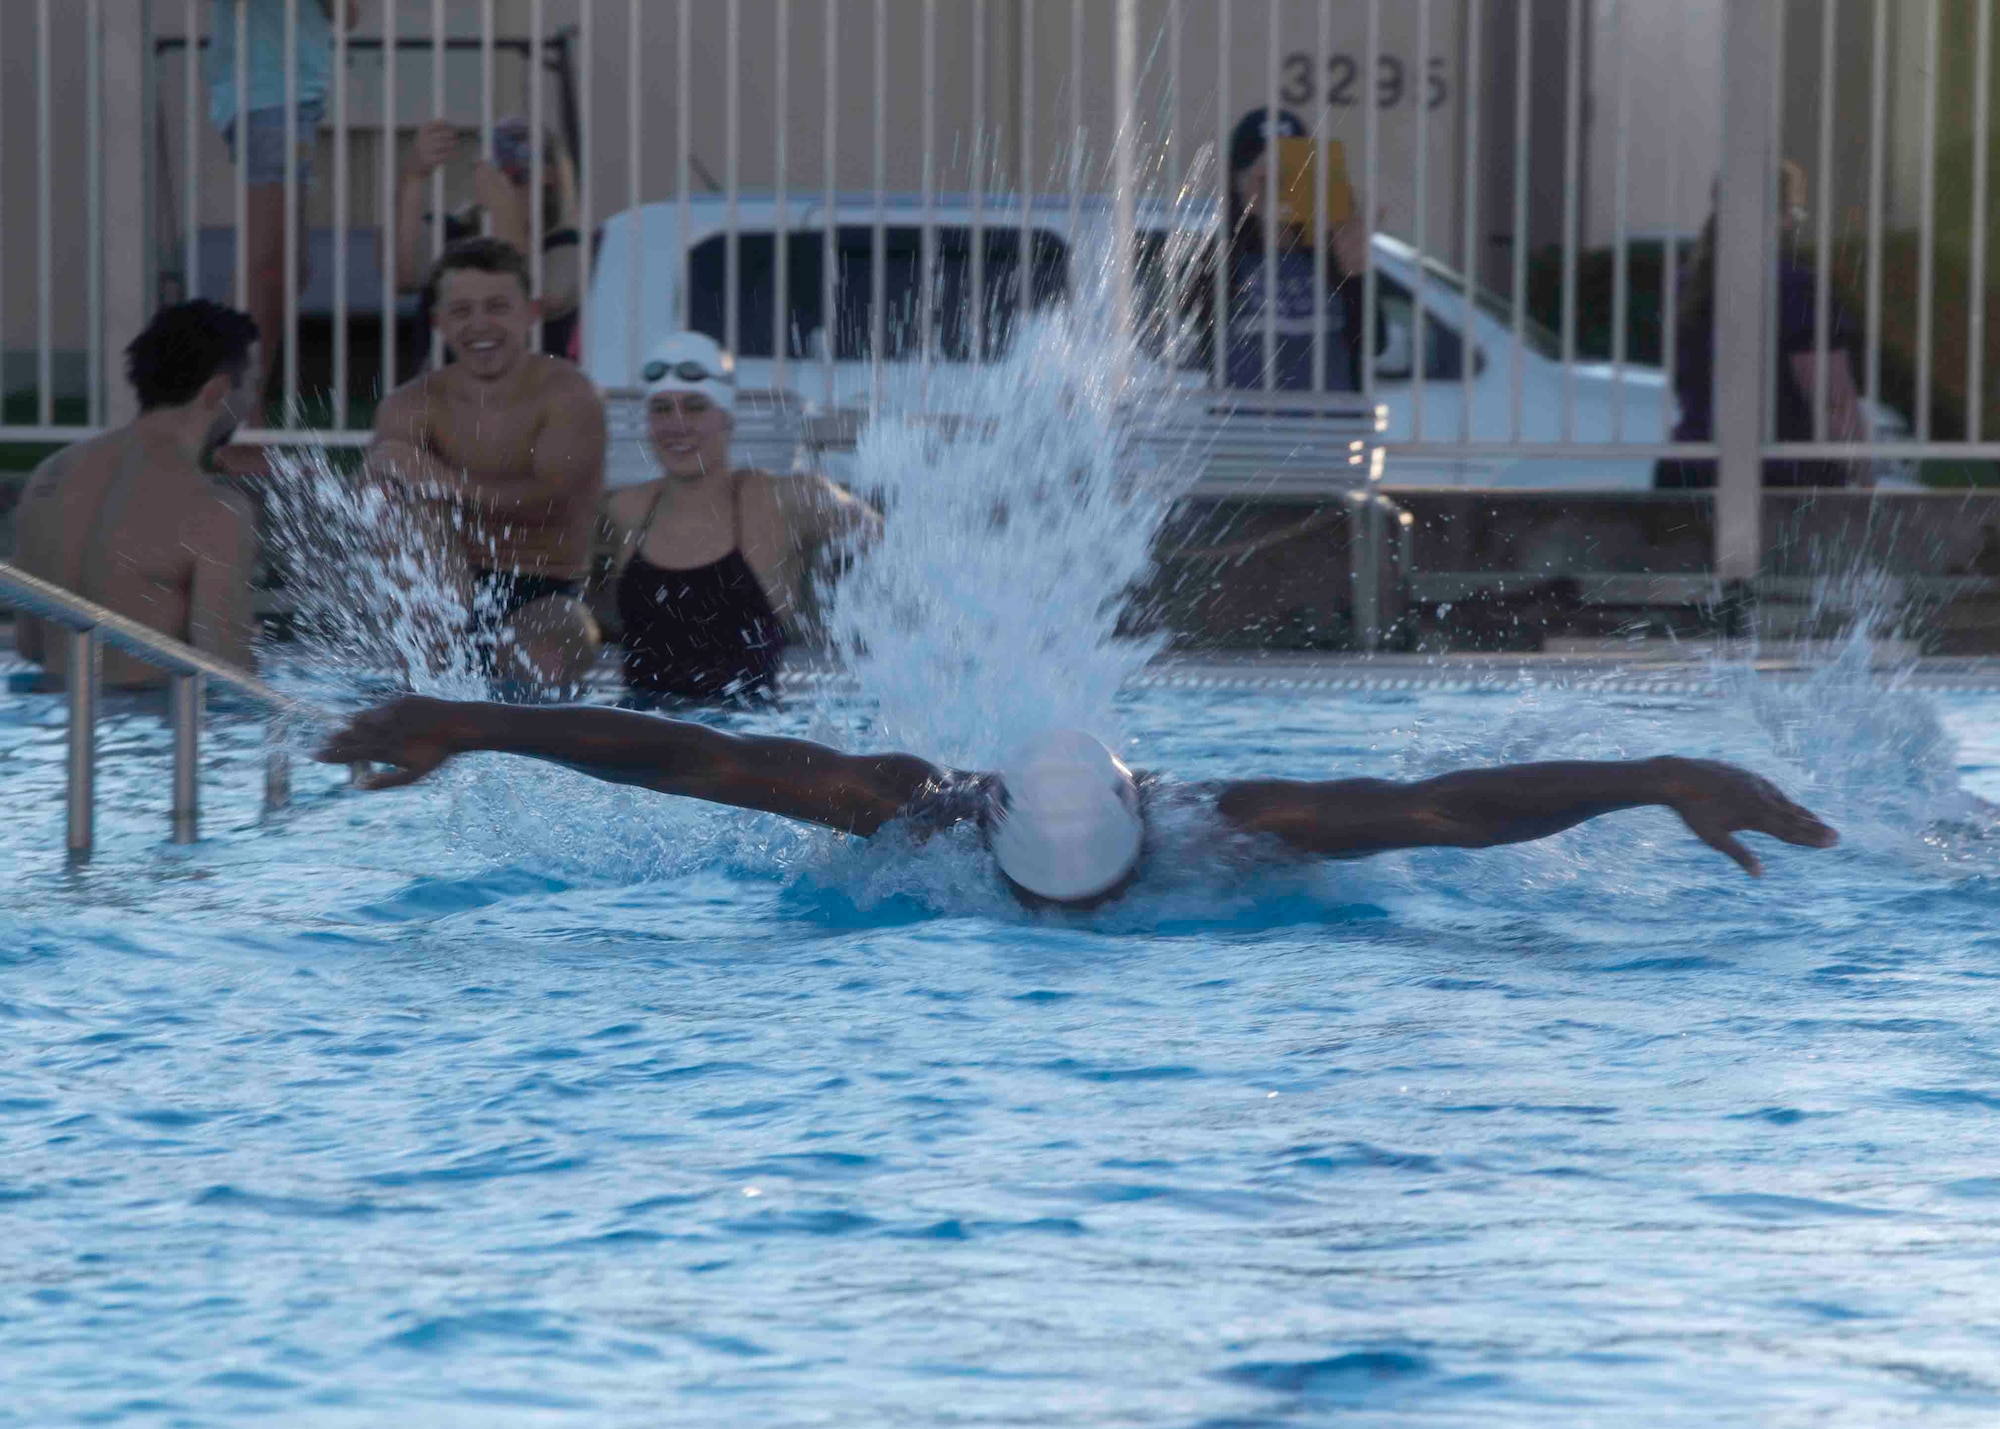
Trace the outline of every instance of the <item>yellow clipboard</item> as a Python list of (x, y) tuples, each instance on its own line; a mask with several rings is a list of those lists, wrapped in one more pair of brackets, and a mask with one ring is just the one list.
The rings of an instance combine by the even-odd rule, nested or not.
[[(1322, 190), (1322, 181), (1318, 167), (1315, 141), (1309, 138), (1281, 137), (1276, 140), (1279, 169), (1278, 177), (1279, 207), (1285, 221), (1311, 233), (1319, 230), (1316, 214)], [(1330, 167), (1325, 181), (1328, 211), (1323, 222), (1326, 226), (1345, 222), (1354, 212), (1354, 195), (1347, 175), (1343, 144), (1332, 139), (1325, 142), (1326, 160)]]

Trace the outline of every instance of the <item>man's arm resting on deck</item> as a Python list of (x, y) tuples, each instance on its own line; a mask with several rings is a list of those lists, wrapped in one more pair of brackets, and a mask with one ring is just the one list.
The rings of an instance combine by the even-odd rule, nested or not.
[(361, 714), (327, 740), (316, 757), (325, 763), (379, 763), (390, 767), (362, 777), (364, 788), (391, 788), (414, 782), (456, 755), (480, 751), (508, 753), (565, 765), (603, 781), (784, 816), (867, 837), (903, 811), (925, 786), (943, 778), (942, 771), (917, 757), (900, 754), (857, 756), (805, 740), (734, 735), (697, 724), (628, 711), (591, 707), (537, 708), (407, 697)]
[(1271, 834), (1302, 850), (1333, 857), (1353, 857), (1411, 847), (1479, 847), (1541, 839), (1603, 814), (1646, 805), (1672, 808), (1696, 836), (1758, 877), (1762, 863), (1734, 835), (1746, 831), (1768, 834), (1790, 844), (1824, 848), (1838, 842), (1835, 831), (1764, 779), (1717, 761), (1664, 757), (1639, 761), (1542, 763), (1463, 771), (1415, 783), (1365, 779), (1313, 783), (1277, 780), (1241, 781), (1223, 787), (1216, 804), (1223, 817), (1245, 831)]

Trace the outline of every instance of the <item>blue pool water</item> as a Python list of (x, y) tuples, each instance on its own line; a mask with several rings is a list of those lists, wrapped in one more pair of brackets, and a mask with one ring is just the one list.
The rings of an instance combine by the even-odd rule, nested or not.
[[(1416, 774), (1466, 761), (1684, 750), (1751, 762), (1830, 815), (1847, 837), (1833, 853), (1769, 850), (1770, 877), (1753, 884), (1654, 811), (1620, 815), (1538, 846), (1307, 869), (1203, 870), (1199, 831), (1179, 830), (1133, 899), (1090, 918), (1032, 918), (1009, 906), (970, 847), (866, 847), (491, 759), (399, 794), (354, 795), (334, 771), (301, 769), (294, 809), (259, 823), (256, 725), (224, 716), (207, 746), (205, 842), (165, 846), (164, 736), (156, 713), (116, 703), (106, 728), (99, 856), (74, 875), (60, 861), (61, 704), (43, 697), (0, 698), (0, 860), (8, 893), (0, 928), (0, 1424), (1108, 1424), (1991, 1423), (2000, 1410), (2000, 833), (1960, 789), (2000, 799), (2000, 698), (1887, 692), (1840, 672), (1797, 685), (1726, 675), (1719, 691), (1668, 698), (1543, 689), (1393, 695), (1140, 690), (1119, 705), (1135, 761), (1189, 779), (1255, 772)], [(801, 732), (826, 717), (798, 707), (738, 722)]]

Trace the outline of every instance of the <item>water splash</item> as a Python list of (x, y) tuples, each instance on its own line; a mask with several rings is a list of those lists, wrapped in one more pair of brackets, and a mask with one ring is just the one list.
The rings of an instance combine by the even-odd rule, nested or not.
[[(1160, 650), (1164, 635), (1122, 625), (1132, 594), (1150, 568), (1154, 535), (1188, 480), (1185, 460), (1144, 447), (1137, 438), (1177, 396), (1177, 389), (1145, 354), (1159, 345), (1115, 320), (1109, 271), (1089, 273), (1069, 304), (1022, 323), (1004, 357), (988, 363), (893, 371), (856, 448), (854, 486), (884, 510), (884, 529), (834, 593), (826, 629), (874, 715), (869, 736), (955, 763), (990, 763), (1024, 734), (1051, 726), (1079, 727), (1116, 739), (1115, 697), (1122, 684)], [(1079, 251), (1111, 252), (1109, 236), (1099, 234)]]
[(317, 681), (335, 690), (364, 688), (388, 679), (439, 697), (479, 698), (486, 688), (470, 636), (476, 614), (463, 515), (334, 465), (322, 451), (273, 452), (267, 506), (269, 547), (292, 603), (295, 635)]

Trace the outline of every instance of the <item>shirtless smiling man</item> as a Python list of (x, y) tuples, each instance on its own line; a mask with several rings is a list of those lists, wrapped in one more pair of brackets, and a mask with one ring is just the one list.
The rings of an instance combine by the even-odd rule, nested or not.
[(601, 636), (581, 599), (607, 447), (604, 409), (593, 385), (571, 363), (532, 352), (530, 342), (540, 303), (531, 296), (528, 261), (511, 245), (489, 238), (469, 238), (446, 247), (429, 277), (437, 328), (456, 361), (403, 385), (383, 403), (367, 459), (368, 473), (454, 510), (473, 584), (473, 611), (483, 641), (490, 644), (496, 674), (563, 686), (577, 681), (596, 658)]

